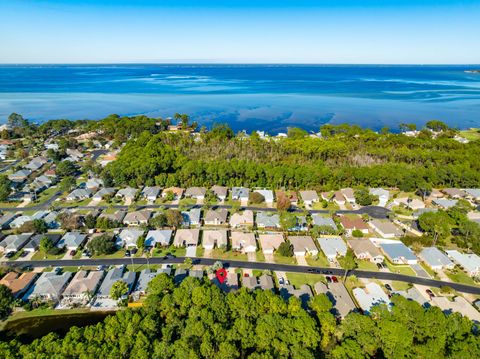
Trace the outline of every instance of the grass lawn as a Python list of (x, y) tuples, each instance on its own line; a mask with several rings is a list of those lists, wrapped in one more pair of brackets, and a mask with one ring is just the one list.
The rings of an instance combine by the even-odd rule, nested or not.
[(212, 251), (212, 258), (218, 258), (226, 260), (230, 260), (247, 261), (248, 259), (247, 254), (235, 251), (225, 251), (221, 249), (215, 248)]
[(153, 257), (162, 257), (168, 254), (169, 253), (178, 257), (184, 257), (186, 253), (186, 248), (171, 246), (170, 247), (160, 248), (155, 248), (153, 252)]
[(360, 270), (377, 271), (378, 271), (378, 268), (376, 264), (371, 262), (367, 260), (357, 260), (358, 269)]
[(18, 259), (24, 251), (23, 249), (21, 250), (16, 252), (12, 257), (7, 260), (12, 261), (13, 261)]
[(274, 259), (275, 263), (291, 265), (293, 265), (297, 264), (296, 259), (294, 256), (290, 257), (285, 257), (280, 255), (276, 253), (274, 253)]
[(36, 206), (42, 203), (43, 203), (49, 199), (59, 190), (57, 186), (53, 186), (40, 193), (37, 197), (37, 200), (34, 202), (29, 203), (26, 207)]
[(436, 274), (429, 266), (422, 262), (420, 262), (421, 267), (433, 278), (437, 278), (438, 276)]
[(462, 271), (457, 269), (453, 269), (455, 270), (445, 270), (445, 274), (453, 281), (459, 283), (470, 285), (477, 285), (472, 278)]
[(264, 254), (262, 250), (258, 250), (256, 253), (256, 258), (258, 262), (265, 262), (265, 258)]
[(317, 274), (313, 274), (297, 273), (287, 272), (286, 275), (291, 284), (297, 288), (298, 288), (302, 285), (305, 284), (309, 285), (313, 287), (314, 284), (320, 281), (323, 281), (324, 277), (321, 275)]
[(16, 207), (22, 202), (17, 202), (14, 201), (10, 202), (0, 202), (0, 207), (6, 207), (11, 208)]
[(390, 261), (385, 261), (386, 264), (389, 269), (392, 273), (396, 273), (406, 275), (412, 276), (416, 276), (416, 274), (412, 268), (410, 266), (406, 265), (394, 265), (389, 262)]
[(125, 256), (125, 249), (121, 249), (111, 254), (105, 255), (94, 255), (93, 254), (92, 259), (113, 259), (124, 258)]
[(198, 245), (196, 251), (196, 256), (199, 257), (203, 257), (204, 255), (205, 250), (204, 249), (202, 245)]
[(462, 137), (466, 138), (467, 140), (472, 141), (480, 139), (480, 129), (476, 128), (471, 128), (467, 130), (460, 131), (459, 135)]
[(401, 291), (405, 291), (409, 289), (412, 285), (410, 283), (399, 281), (392, 281), (392, 288), (395, 290)]
[(60, 207), (75, 207), (86, 206), (90, 203), (92, 199), (90, 198), (80, 201), (62, 201), (57, 205)]
[(56, 260), (60, 259), (64, 257), (66, 253), (64, 252), (61, 253), (57, 255), (49, 254), (45, 255), (41, 250), (39, 250), (35, 252), (36, 253), (32, 256), (31, 260)]
[(65, 309), (60, 310), (58, 309), (53, 309), (47, 308), (45, 309), (36, 309), (29, 311), (19, 311), (15, 312), (5, 321), (0, 323), (0, 331), (4, 327), (6, 323), (20, 319), (38, 317), (48, 316), (52, 315), (56, 316), (60, 315), (79, 314), (84, 313), (88, 313), (91, 311), (87, 308)]
[(308, 265), (312, 266), (321, 267), (330, 267), (329, 261), (328, 260), (323, 253), (319, 252), (319, 253), (316, 257), (308, 256), (305, 257), (308, 264)]

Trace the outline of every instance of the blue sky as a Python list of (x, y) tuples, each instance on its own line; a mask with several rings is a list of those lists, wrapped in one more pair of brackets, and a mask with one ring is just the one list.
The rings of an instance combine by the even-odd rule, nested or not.
[(323, 0), (255, 0), (178, 0), (174, 1), (132, 0), (0, 0), (0, 63), (112, 63), (135, 62), (222, 62), (245, 63), (307, 63), (464, 64), (480, 63), (480, 0), (475, 1), (349, 0), (339, 1)]

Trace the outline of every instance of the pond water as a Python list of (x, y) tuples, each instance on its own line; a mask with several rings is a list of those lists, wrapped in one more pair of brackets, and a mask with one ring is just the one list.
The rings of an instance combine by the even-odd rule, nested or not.
[(8, 322), (0, 333), (0, 341), (10, 340), (16, 337), (17, 339), (26, 344), (51, 332), (57, 333), (60, 335), (65, 335), (72, 326), (83, 327), (89, 325), (93, 325), (104, 320), (109, 315), (114, 314), (114, 312), (87, 312), (85, 313), (41, 316), (37, 317), (22, 318), (14, 320)]

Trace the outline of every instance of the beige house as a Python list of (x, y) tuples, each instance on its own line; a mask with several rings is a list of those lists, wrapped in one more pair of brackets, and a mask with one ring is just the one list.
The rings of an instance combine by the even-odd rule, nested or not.
[(232, 249), (246, 253), (256, 252), (257, 247), (254, 233), (232, 232), (231, 237)]
[(387, 220), (381, 220), (375, 219), (369, 222), (368, 221), (369, 226), (378, 233), (384, 238), (392, 238), (399, 237), (403, 235), (403, 232), (396, 226), (391, 222)]
[(217, 230), (203, 230), (202, 244), (203, 248), (210, 250), (215, 247), (220, 248), (226, 248), (228, 244), (227, 234), (227, 230), (221, 229)]
[(283, 235), (281, 234), (260, 234), (259, 236), (259, 240), (262, 250), (264, 254), (273, 254), (273, 253), (280, 245), (280, 244), (284, 242)]
[(254, 215), (253, 211), (249, 210), (246, 210), (241, 213), (238, 212), (233, 214), (230, 219), (230, 226), (233, 228), (240, 227), (245, 226), (243, 227), (253, 226), (254, 224)]
[(311, 236), (289, 236), (288, 239), (293, 246), (294, 250), (294, 254), (297, 256), (301, 256), (310, 255), (315, 256), (318, 254), (318, 250)]
[(198, 244), (199, 236), (199, 229), (178, 229), (175, 234), (173, 245), (177, 247), (183, 247), (196, 245)]
[(152, 216), (152, 212), (149, 210), (139, 210), (141, 211), (136, 211), (127, 213), (123, 219), (123, 223), (129, 226), (132, 226), (147, 225), (149, 220)]
[(207, 225), (226, 225), (228, 212), (227, 210), (223, 208), (218, 208), (220, 209), (209, 209), (206, 213), (204, 219), (204, 224)]
[(184, 190), (183, 188), (175, 187), (168, 187), (170, 188), (165, 188), (162, 192), (161, 197), (163, 198), (167, 197), (168, 193), (173, 193), (174, 195), (174, 199), (176, 200), (181, 199), (183, 194)]
[(351, 248), (357, 258), (362, 260), (366, 260), (377, 263), (382, 263), (385, 259), (379, 248), (374, 245), (370, 240), (366, 239), (352, 239), (347, 241), (347, 245)]
[(301, 198), (305, 205), (311, 205), (314, 203), (319, 201), (319, 198), (317, 192), (312, 190), (306, 190), (304, 191), (300, 191), (299, 193)]
[(104, 271), (93, 271), (79, 270), (75, 275), (63, 293), (63, 297), (72, 300), (72, 299), (81, 300), (88, 299), (89, 295), (94, 295), (98, 289), (102, 280), (104, 275)]

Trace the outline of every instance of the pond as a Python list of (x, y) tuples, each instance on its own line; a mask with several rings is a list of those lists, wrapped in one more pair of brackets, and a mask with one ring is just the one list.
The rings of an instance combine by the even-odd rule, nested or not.
[(54, 332), (62, 336), (66, 334), (72, 326), (83, 327), (89, 325), (93, 325), (102, 321), (109, 315), (116, 313), (114, 312), (106, 312), (96, 311), (92, 312), (39, 316), (15, 319), (7, 322), (0, 334), (0, 341), (10, 340), (15, 338), (25, 344), (32, 342), (33, 340), (41, 337), (51, 332)]

